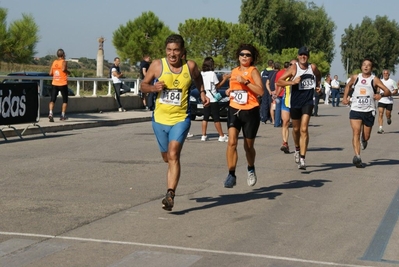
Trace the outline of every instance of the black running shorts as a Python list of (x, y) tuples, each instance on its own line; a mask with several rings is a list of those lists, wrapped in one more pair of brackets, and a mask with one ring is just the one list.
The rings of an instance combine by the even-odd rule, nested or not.
[(258, 106), (249, 110), (238, 110), (229, 106), (228, 117), (228, 128), (233, 127), (240, 131), (242, 127), (242, 129), (244, 138), (253, 139), (256, 137), (259, 128), (260, 122), (260, 111)]

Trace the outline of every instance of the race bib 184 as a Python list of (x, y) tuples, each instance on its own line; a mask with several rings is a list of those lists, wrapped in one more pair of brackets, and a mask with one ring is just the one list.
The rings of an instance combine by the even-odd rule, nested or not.
[(182, 89), (166, 89), (162, 91), (161, 94), (159, 102), (165, 104), (179, 106), (181, 105), (182, 91)]

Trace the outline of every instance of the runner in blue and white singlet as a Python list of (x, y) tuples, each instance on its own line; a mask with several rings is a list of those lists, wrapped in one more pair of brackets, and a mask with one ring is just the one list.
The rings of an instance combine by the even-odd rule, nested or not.
[(313, 98), (315, 92), (320, 93), (321, 74), (316, 65), (308, 62), (309, 57), (310, 55), (307, 47), (301, 47), (298, 51), (297, 62), (290, 67), (276, 82), (278, 86), (291, 86), (291, 102), (290, 115), (292, 122), (293, 136), (295, 147), (294, 157), (299, 169), (306, 170), (305, 158), (309, 141), (309, 136), (308, 129), (310, 117), (312, 113), (314, 105)]

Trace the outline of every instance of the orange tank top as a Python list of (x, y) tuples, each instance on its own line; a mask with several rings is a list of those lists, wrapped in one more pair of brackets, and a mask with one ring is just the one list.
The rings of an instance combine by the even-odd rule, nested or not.
[(249, 87), (245, 85), (238, 82), (236, 78), (238, 76), (242, 76), (245, 80), (249, 80), (251, 83), (255, 83), (252, 77), (252, 71), (256, 70), (256, 67), (252, 66), (244, 71), (240, 71), (240, 66), (232, 70), (230, 82), (230, 106), (233, 108), (243, 110), (248, 110), (260, 106), (257, 99), (257, 95), (249, 89)]
[(53, 74), (53, 78), (52, 85), (58, 86), (62, 86), (67, 85), (67, 75), (62, 69), (63, 62), (66, 61), (63, 59), (58, 59), (54, 61), (51, 68), (51, 73)]

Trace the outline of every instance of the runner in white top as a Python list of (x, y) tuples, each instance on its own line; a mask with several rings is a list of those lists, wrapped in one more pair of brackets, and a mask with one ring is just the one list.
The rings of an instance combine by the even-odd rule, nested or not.
[[(345, 105), (349, 104), (348, 95), (351, 87), (354, 85), (354, 89), (352, 97), (352, 101), (351, 110), (349, 116), (353, 134), (352, 142), (355, 155), (353, 159), (353, 164), (358, 168), (364, 167), (360, 156), (360, 148), (366, 149), (371, 132), (374, 123), (376, 107), (374, 102), (379, 100), (384, 96), (390, 96), (391, 92), (381, 81), (379, 78), (372, 75), (372, 69), (373, 65), (372, 61), (368, 59), (364, 59), (361, 66), (361, 73), (357, 75), (353, 75), (350, 81), (346, 85), (342, 103)], [(375, 88), (379, 87), (381, 91), (379, 94)]]
[[(384, 133), (383, 126), (383, 122), (384, 110), (386, 110), (385, 112), (387, 120), (387, 124), (390, 125), (392, 121), (391, 118), (391, 112), (393, 108), (393, 98), (394, 97), (391, 96), (387, 97), (382, 97), (378, 102), (378, 107), (379, 115), (378, 120), (379, 126), (378, 133), (380, 134)], [(398, 86), (394, 80), (389, 78), (390, 74), (390, 71), (384, 68), (383, 73), (383, 79), (381, 80), (384, 85), (390, 90), (392, 95), (393, 95), (397, 94), (398, 90)]]

